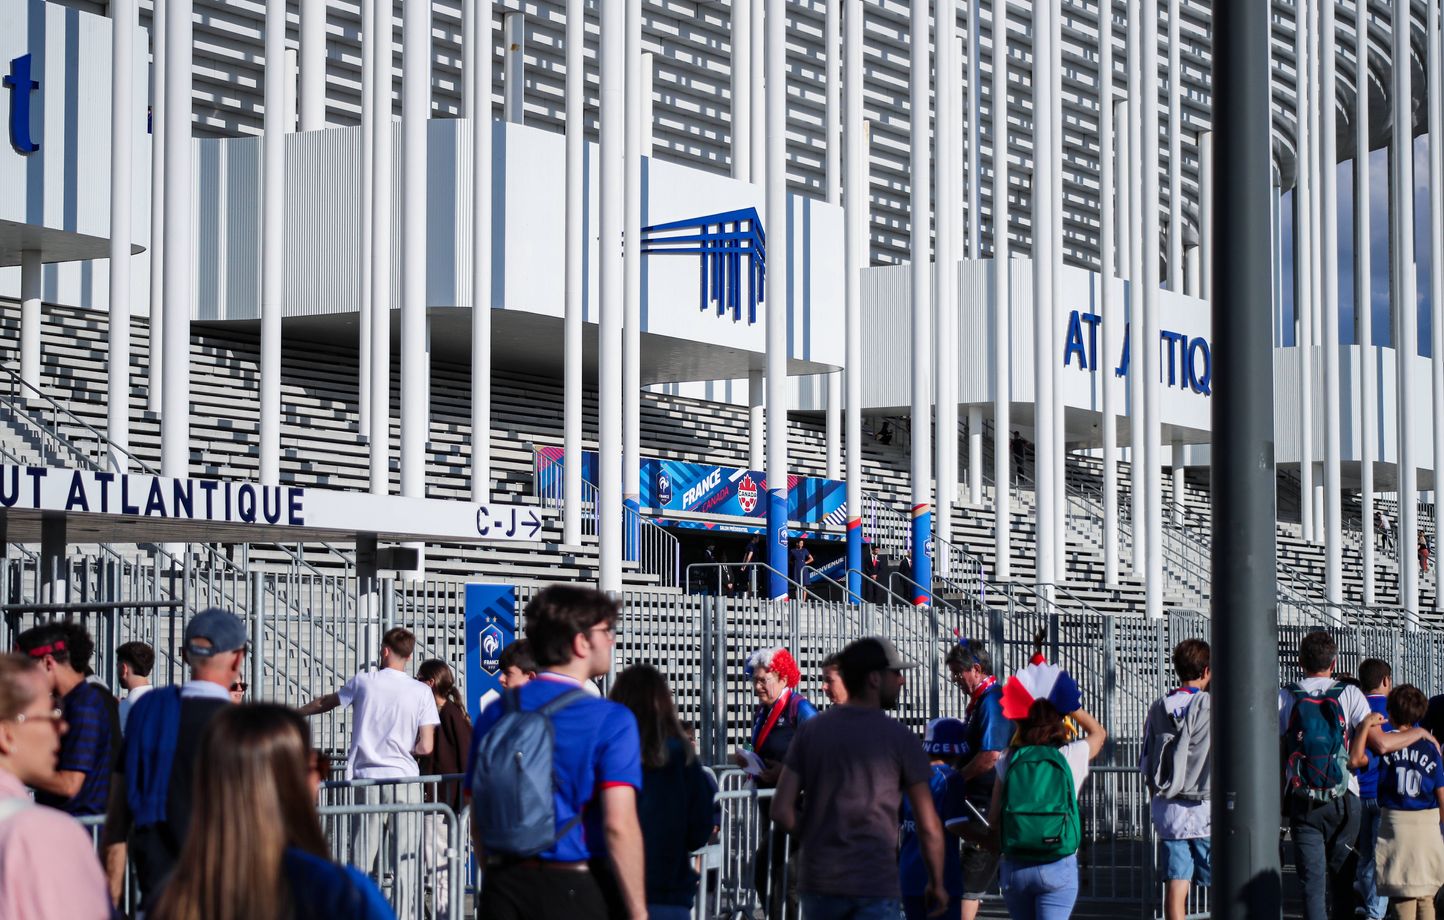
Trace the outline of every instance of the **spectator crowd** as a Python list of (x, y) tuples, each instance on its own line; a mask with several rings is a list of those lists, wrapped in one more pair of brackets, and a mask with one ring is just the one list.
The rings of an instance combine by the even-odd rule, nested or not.
[[(450, 665), (436, 658), (412, 667), (418, 639), (401, 626), (383, 634), (375, 665), (298, 709), (244, 701), (248, 631), (233, 613), (210, 608), (189, 619), (180, 650), (190, 678), (173, 686), (152, 685), (156, 651), (136, 641), (114, 649), (119, 700), (94, 677), (94, 641), (77, 623), (46, 623), (19, 633), (13, 653), (0, 655), (0, 918), (110, 918), (125, 908), (147, 918), (448, 917), (449, 897), (421, 906), (426, 890), (452, 891), (446, 813), (468, 813), (481, 882), (476, 907), (481, 918), (690, 919), (705, 864), (695, 858), (724, 824), (715, 772), (705, 767), (660, 670), (637, 663), (613, 675), (608, 699), (595, 682), (611, 672), (621, 608), (591, 588), (556, 585), (537, 593), (525, 610), (526, 635), (499, 653), (499, 686), (469, 715)], [(1076, 678), (1040, 653), (1010, 676), (998, 673), (987, 643), (963, 637), (943, 659), (951, 680), (968, 700), (961, 718), (934, 718), (920, 737), (893, 716), (915, 663), (886, 638), (868, 636), (826, 656), (815, 676), (826, 702), (804, 698), (800, 663), (786, 647), (757, 650), (744, 663), (755, 699), (750, 732), (731, 760), (747, 777), (754, 826), (751, 885), (766, 917), (811, 920), (942, 917), (971, 920), (994, 891), (1014, 918), (1069, 918), (1078, 902), (1083, 788), (1109, 734), (1086, 707)], [(1444, 878), (1444, 761), (1436, 738), (1444, 728), (1444, 699), (1394, 681), (1389, 663), (1370, 657), (1351, 675), (1336, 674), (1336, 640), (1321, 630), (1304, 636), (1298, 650), (1299, 678), (1279, 688), (1278, 709), (1284, 815), (1306, 918), (1431, 918)], [(1188, 916), (1191, 893), (1210, 884), (1211, 664), (1208, 643), (1188, 638), (1171, 652), (1176, 687), (1150, 704), (1137, 765), (1148, 792), (1166, 920)], [(352, 732), (343, 772), (364, 809), (349, 825), (349, 866), (334, 862), (316, 808), (330, 760), (312, 747), (307, 717), (349, 707)], [(372, 881), (390, 875), (389, 900)], [(93, 839), (74, 818), (98, 824)], [(127, 877), (139, 901), (123, 898)]]

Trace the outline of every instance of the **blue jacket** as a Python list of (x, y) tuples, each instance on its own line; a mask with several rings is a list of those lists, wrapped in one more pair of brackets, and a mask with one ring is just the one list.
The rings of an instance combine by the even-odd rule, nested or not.
[(648, 903), (691, 907), (696, 889), (697, 876), (692, 867), (691, 853), (710, 841), (714, 819), (714, 789), (699, 761), (688, 762), (682, 741), (674, 739), (669, 742), (669, 761), (665, 767), (644, 770), (638, 811), (644, 838), (646, 893)]

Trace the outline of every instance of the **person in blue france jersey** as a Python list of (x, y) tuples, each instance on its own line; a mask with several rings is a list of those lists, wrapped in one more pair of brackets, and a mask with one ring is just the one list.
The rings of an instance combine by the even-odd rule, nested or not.
[[(1381, 758), (1366, 749), (1368, 763), (1356, 770), (1361, 804), (1361, 819), (1358, 839), (1355, 888), (1358, 896), (1355, 911), (1368, 920), (1383, 920), (1387, 912), (1388, 899), (1377, 894), (1375, 853), (1380, 817), (1380, 811), (1377, 797)], [(1387, 719), (1387, 699), (1393, 687), (1391, 666), (1386, 662), (1373, 658), (1362, 661), (1358, 671), (1360, 686), (1372, 711), (1386, 717), (1382, 728), (1392, 732), (1392, 726)]]
[[(1444, 844), (1439, 825), (1444, 822), (1444, 763), (1437, 742), (1427, 737), (1379, 758), (1378, 800), (1381, 812), (1375, 856), (1378, 894), (1389, 898), (1391, 913), (1403, 920), (1434, 917), (1433, 899), (1444, 882)], [(1406, 683), (1391, 690), (1387, 703), (1389, 718), (1399, 732), (1415, 726), (1425, 713), (1428, 701), (1420, 689)], [(1372, 712), (1368, 718), (1375, 725), (1383, 720), (1380, 715)], [(1362, 761), (1356, 748), (1354, 762)]]
[[(1014, 724), (1004, 717), (1002, 709), (1002, 686), (995, 677), (990, 653), (982, 640), (961, 638), (948, 654), (946, 664), (953, 681), (970, 699), (965, 713), (963, 749), (958, 759), (960, 777), (966, 783), (968, 802), (981, 814), (985, 814), (991, 802), (996, 776), (995, 768), (1000, 757), (1010, 744), (1015, 730)], [(972, 920), (976, 917), (984, 896), (995, 883), (1000, 857), (996, 852), (971, 841), (964, 842), (962, 859), (964, 878), (962, 920)]]
[[(965, 783), (951, 762), (965, 750), (965, 727), (963, 721), (952, 718), (940, 718), (928, 723), (923, 745), (930, 758), (931, 772), (929, 783), (934, 806), (945, 830), (954, 830), (968, 822), (970, 816), (965, 795)], [(920, 920), (928, 916), (926, 898), (928, 876), (910, 800), (903, 798), (901, 811), (899, 858), (900, 887), (906, 920)], [(944, 856), (944, 885), (948, 898), (947, 909), (939, 916), (950, 920), (958, 920), (963, 914), (964, 874), (958, 840), (950, 833), (945, 839)]]

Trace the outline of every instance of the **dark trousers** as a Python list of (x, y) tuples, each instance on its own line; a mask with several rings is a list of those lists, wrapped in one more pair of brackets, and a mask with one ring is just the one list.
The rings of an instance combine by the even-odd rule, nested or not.
[(770, 800), (760, 800), (759, 804), (760, 812), (758, 843), (754, 865), (754, 881), (756, 890), (766, 908), (766, 917), (790, 920), (799, 920), (799, 903), (797, 891), (798, 848), (795, 841), (784, 831), (770, 820)]
[(607, 920), (607, 910), (600, 887), (589, 871), (561, 870), (520, 866), (487, 868), (484, 878), (479, 911), (481, 920)]
[[(1295, 850), (1295, 864), (1303, 895), (1305, 920), (1326, 920), (1331, 916), (1337, 920), (1352, 920), (1354, 905), (1354, 873), (1348, 870), (1352, 864), (1360, 825), (1361, 807), (1358, 795), (1347, 793), (1336, 800), (1311, 806), (1297, 802), (1290, 803), (1290, 828)], [(1328, 908), (1328, 899), (1332, 894), (1332, 912)]]

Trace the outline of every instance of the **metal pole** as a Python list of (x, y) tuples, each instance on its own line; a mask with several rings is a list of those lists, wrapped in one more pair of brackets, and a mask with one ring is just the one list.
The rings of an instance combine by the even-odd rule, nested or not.
[(585, 180), (585, 74), (584, 70), (585, 0), (567, 0), (565, 44), (566, 48), (566, 162), (564, 371), (563, 542), (570, 546), (580, 545), (582, 538), (582, 443), (583, 381), (582, 377), (585, 276), (583, 272), (586, 241), (584, 202)]
[[(765, 177), (768, 166), (765, 147), (766, 137), (765, 68), (765, 16), (764, 12), (765, 0), (750, 0), (751, 44), (750, 61), (751, 71), (749, 79), (751, 124), (749, 135), (751, 145), (750, 158), (751, 167), (750, 180), (764, 194)], [(741, 4), (748, 0), (735, 0)], [(760, 462), (755, 468), (762, 468)]]
[[(1062, 291), (1064, 222), (1063, 209), (1063, 153), (1061, 0), (1054, 0), (1053, 14), (1049, 24), (1053, 65), (1049, 73), (1050, 119), (1052, 139), (1048, 162), (1057, 165), (1049, 170), (1050, 192), (1052, 199), (1052, 222), (1050, 235), (1052, 288), (1048, 300), (1050, 355), (1059, 355), (1063, 332), (1057, 320), (1061, 314)], [(1050, 362), (1050, 386), (1049, 401), (1058, 423), (1049, 463), (1054, 482), (1051, 525), (1055, 541), (1054, 580), (1061, 583), (1066, 577), (1066, 489), (1067, 417), (1062, 392), (1062, 376)]]
[(1211, 288), (1213, 255), (1212, 243), (1213, 223), (1212, 206), (1212, 192), (1214, 181), (1213, 133), (1207, 130), (1200, 135), (1198, 141), (1200, 167), (1199, 192), (1199, 242), (1196, 254), (1198, 265), (1198, 287), (1195, 295), (1206, 301), (1211, 300), (1212, 292)]
[(1054, 158), (1053, 71), (1058, 65), (1053, 36), (1054, 0), (1034, 0), (1033, 15), (1035, 45), (1032, 66), (1032, 82), (1034, 97), (1034, 137), (1032, 191), (1032, 235), (1034, 406), (1036, 525), (1036, 579), (1039, 592), (1050, 597), (1057, 580), (1056, 483), (1053, 467), (1057, 434), (1058, 407), (1053, 400), (1053, 337), (1055, 284), (1053, 251), (1057, 243), (1053, 235), (1055, 201), (1053, 175), (1058, 163)]
[[(1158, 80), (1158, 0), (1144, 0), (1142, 63), (1144, 90), (1142, 100), (1142, 191), (1144, 250), (1142, 273), (1143, 326), (1136, 370), (1142, 375), (1144, 444), (1143, 482), (1147, 490), (1145, 590), (1147, 615), (1151, 620), (1162, 617), (1162, 554), (1160, 366), (1159, 344), (1160, 278), (1158, 95), (1152, 88)], [(1135, 465), (1135, 490), (1139, 478)]]
[(281, 407), (281, 329), (284, 306), (285, 176), (285, 138), (287, 131), (284, 100), (286, 80), (285, 42), (287, 5), (285, 0), (268, 0), (265, 11), (265, 66), (262, 192), (262, 267), (260, 361), (260, 481), (270, 486), (279, 483)]
[(263, 685), (262, 667), (264, 660), (264, 584), (265, 574), (260, 571), (251, 571), (248, 602), (251, 614), (250, 667), (250, 682), (257, 690), (256, 697), (260, 698), (260, 689)]
[(1009, 171), (1007, 93), (1008, 48), (1006, 3), (994, 1), (992, 8), (992, 65), (989, 107), (992, 149), (992, 182), (991, 195), (993, 254), (994, 378), (994, 554), (996, 579), (1005, 581), (1011, 578), (1011, 477), (1013, 461), (1010, 456), (1011, 374), (1011, 319), (1009, 253)]
[[(956, 0), (939, 0), (936, 27), (937, 78), (936, 93), (937, 194), (934, 327), (933, 337), (936, 501), (934, 528), (941, 548), (952, 542), (951, 513), (957, 490), (958, 426), (958, 381), (954, 358), (957, 352), (958, 272), (958, 244), (956, 232), (960, 207), (957, 173), (959, 141), (956, 96), (959, 76), (956, 39)], [(945, 549), (934, 556), (933, 567), (941, 577), (950, 575), (949, 554)]]
[[(1434, 495), (1436, 538), (1439, 532), (1439, 502), (1441, 491), (1441, 472), (1444, 468), (1444, 102), (1441, 97), (1444, 87), (1440, 71), (1444, 64), (1441, 48), (1440, 0), (1429, 0), (1427, 7), (1428, 134), (1429, 138), (1430, 246), (1431, 357), (1433, 405), (1433, 470), (1432, 487)], [(1444, 593), (1439, 590), (1444, 583), (1435, 569), (1434, 610), (1444, 610)]]
[(509, 124), (524, 124), (525, 78), (525, 50), (524, 13), (519, 11), (503, 13), (503, 94), (503, 117)]
[(112, 0), (112, 91), (109, 298), (107, 436), (113, 447), (110, 454), (111, 470), (122, 473), (126, 468), (125, 453), (129, 446), (131, 258), (134, 114), (134, 44), (138, 19), (135, 0)]
[(1212, 628), (1216, 705), (1232, 716), (1216, 725), (1212, 817), (1216, 839), (1212, 914), (1218, 918), (1279, 916), (1282, 908), (1278, 838), (1279, 795), (1277, 745), (1277, 608), (1274, 523), (1273, 360), (1270, 331), (1271, 251), (1269, 223), (1258, 219), (1258, 205), (1270, 195), (1271, 92), (1269, 58), (1269, 3), (1264, 0), (1222, 0), (1214, 5), (1214, 116), (1218, 179), (1214, 188), (1215, 238), (1211, 304), (1214, 359), (1212, 482), (1214, 498)]
[(623, 274), (622, 270), (623, 184), (625, 171), (624, 70), (626, 11), (622, 3), (614, 2), (601, 5), (599, 64), (600, 68), (600, 224), (599, 257), (600, 261), (598, 411), (599, 480), (598, 485), (599, 589), (610, 592), (621, 591), (622, 547), (622, 348)]
[(1101, 390), (1104, 509), (1104, 580), (1106, 585), (1118, 585), (1117, 456), (1117, 390), (1110, 355), (1114, 353), (1107, 345), (1110, 331), (1119, 325), (1115, 261), (1116, 255), (1114, 197), (1116, 191), (1113, 80), (1113, 16), (1111, 0), (1107, 0), (1099, 6), (1099, 145), (1100, 167), (1100, 305), (1104, 335), (1103, 361), (1091, 369)]
[(862, 362), (860, 303), (861, 271), (868, 263), (868, 228), (870, 212), (867, 184), (868, 162), (868, 130), (863, 113), (863, 0), (848, 0), (845, 19), (845, 106), (847, 155), (844, 160), (845, 204), (845, 365), (847, 550), (848, 586), (853, 602), (860, 603), (862, 596), (862, 486), (863, 462), (861, 420)]
[(391, 0), (362, 0), (372, 5), (376, 29), (374, 42), (367, 36), (367, 44), (374, 45), (372, 56), (375, 73), (375, 113), (373, 119), (373, 209), (371, 263), (371, 364), (369, 385), (371, 389), (370, 466), (370, 489), (373, 494), (385, 495), (390, 492), (391, 364), (392, 271), (391, 254), (393, 207), (393, 165), (394, 125), (392, 114), (393, 82), (394, 18)]
[(162, 475), (186, 479), (189, 468), (189, 343), (191, 291), (191, 264), (188, 255), (192, 243), (190, 206), (192, 197), (191, 116), (192, 0), (167, 0), (166, 33), (166, 113), (165, 154), (166, 161), (164, 251), (174, 257), (166, 258), (164, 280), (164, 363), (161, 462)]
[(474, 70), (468, 75), (474, 107), (471, 119), (473, 155), (472, 197), (473, 217), (472, 240), (472, 322), (471, 345), (471, 497), (474, 502), (490, 501), (492, 479), (491, 444), (492, 362), (493, 124), (491, 100), (492, 70), (492, 0), (475, 0), (467, 43), (473, 45)]
[(766, 475), (768, 490), (769, 586), (765, 596), (776, 599), (789, 593), (783, 573), (787, 565), (788, 482), (787, 477), (787, 293), (790, 282), (790, 260), (787, 250), (789, 207), (786, 180), (786, 0), (766, 0), (764, 21), (766, 86), (765, 179), (766, 196), (765, 226), (774, 243), (769, 259), (766, 287)]
[(326, 22), (327, 0), (300, 0), (300, 131), (320, 130), (326, 128), (326, 98), (325, 94), (327, 58), (326, 45)]
[(165, 160), (167, 69), (166, 29), (168, 0), (154, 0), (150, 33), (152, 55), (151, 78), (150, 148), (151, 160), (151, 186), (149, 252), (149, 318), (148, 341), (147, 410), (158, 416), (163, 410), (164, 320), (164, 231), (166, 180)]
[[(1371, 178), (1369, 164), (1369, 92), (1356, 92), (1355, 140), (1353, 182), (1353, 215), (1354, 299), (1360, 358), (1360, 484), (1361, 516), (1365, 536), (1361, 543), (1363, 578), (1363, 604), (1375, 604), (1374, 533), (1374, 463), (1377, 449), (1375, 368), (1377, 352), (1373, 343), (1371, 263)], [(1369, 86), (1369, 55), (1366, 51), (1356, 55), (1355, 87)], [(1355, 35), (1367, 35), (1370, 17), (1367, 4), (1359, 3), (1354, 19)]]
[(751, 137), (752, 123), (752, 90), (751, 86), (753, 41), (752, 30), (752, 0), (731, 0), (731, 43), (732, 59), (731, 82), (731, 173), (733, 178), (746, 182), (752, 181)]
[(1309, 3), (1296, 3), (1296, 122), (1297, 126), (1294, 241), (1296, 346), (1299, 372), (1299, 441), (1300, 521), (1303, 540), (1311, 542), (1315, 539), (1313, 515), (1313, 358), (1312, 303), (1314, 298), (1311, 238), (1313, 233), (1311, 131), (1313, 121), (1309, 113), (1312, 103), (1310, 28)]
[(378, 75), (377, 31), (379, 25), (374, 2), (361, 0), (361, 52), (362, 87), (361, 120), (362, 147), (360, 255), (361, 283), (358, 323), (358, 409), (357, 432), (369, 439), (371, 428), (371, 348), (373, 292), (371, 259), (375, 217), (374, 189), (375, 163), (374, 147)]
[[(1342, 558), (1341, 416), (1340, 395), (1338, 238), (1336, 61), (1335, 2), (1322, 2), (1320, 6), (1321, 53), (1320, 58), (1320, 98), (1325, 101), (1321, 108), (1320, 156), (1321, 166), (1319, 181), (1322, 257), (1319, 262), (1322, 280), (1324, 435), (1324, 523), (1326, 598), (1332, 606), (1344, 601)], [(1338, 607), (1330, 607), (1331, 613), (1337, 618)]]
[[(1411, 552), (1417, 528), (1416, 461), (1414, 446), (1415, 398), (1412, 369), (1418, 355), (1414, 239), (1413, 116), (1392, 118), (1392, 152), (1390, 174), (1390, 194), (1393, 200), (1393, 307), (1396, 325), (1397, 417), (1398, 441), (1397, 456), (1400, 606), (1404, 608), (1407, 629), (1418, 628), (1419, 574)], [(1392, 98), (1395, 112), (1411, 112), (1412, 89), (1410, 24), (1411, 4), (1406, 0), (1393, 0), (1392, 76)]]
[(1152, 92), (1157, 76), (1145, 81), (1141, 55), (1144, 0), (1129, 0), (1127, 51), (1128, 69), (1128, 115), (1127, 138), (1129, 173), (1129, 205), (1128, 342), (1129, 360), (1126, 378), (1129, 390), (1128, 409), (1130, 436), (1130, 478), (1132, 541), (1131, 573), (1140, 577), (1146, 574), (1147, 540), (1146, 514), (1150, 493), (1145, 463), (1144, 376), (1141, 366), (1141, 343), (1144, 324), (1143, 265), (1148, 255), (1144, 245), (1144, 222), (1145, 198), (1140, 175), (1143, 152), (1143, 108), (1144, 85)]
[[(21, 380), (30, 387), (39, 390), (41, 383), (41, 352), (43, 315), (41, 303), (42, 291), (42, 255), (39, 249), (26, 249), (21, 251), (21, 335), (20, 350)], [(22, 396), (23, 401), (33, 399), (34, 393), (26, 391)]]
[(931, 169), (932, 147), (929, 121), (931, 80), (929, 3), (923, 2), (911, 5), (910, 42), (910, 224), (909, 241), (911, 264), (911, 462), (910, 466), (913, 579), (920, 585), (913, 590), (914, 605), (921, 606), (930, 603), (931, 563), (928, 552), (932, 536), (930, 418), (930, 341), (932, 332), (930, 242), (932, 208)]
[(1168, 83), (1168, 206), (1169, 212), (1167, 278), (1168, 289), (1175, 293), (1182, 293), (1185, 287), (1182, 182), (1182, 80), (1180, 28), (1180, 0), (1168, 0)]
[(626, 0), (625, 113), (624, 229), (623, 356), (622, 382), (623, 402), (622, 472), (623, 522), (623, 559), (634, 562), (639, 559), (640, 514), (639, 494), (640, 484), (641, 321), (643, 301), (641, 239), (642, 215), (642, 23), (641, 0)]
[[(402, 293), (400, 335), (401, 386), (400, 445), (401, 495), (420, 498), (425, 496), (425, 457), (429, 435), (427, 313), (426, 269), (427, 253), (426, 199), (428, 186), (427, 133), (430, 115), (431, 68), (431, 7), (429, 3), (403, 4), (403, 184), (405, 205), (402, 214)], [(415, 577), (425, 571), (424, 545), (416, 544), (420, 561)]]
[[(825, 11), (824, 56), (826, 70), (825, 91), (826, 120), (825, 133), (825, 179), (826, 199), (829, 204), (842, 206), (841, 154), (842, 150), (841, 125), (842, 121), (841, 98), (841, 0), (826, 0)], [(825, 420), (825, 469), (827, 478), (835, 480), (841, 476), (841, 457), (843, 380), (839, 370), (825, 375), (826, 395)]]

